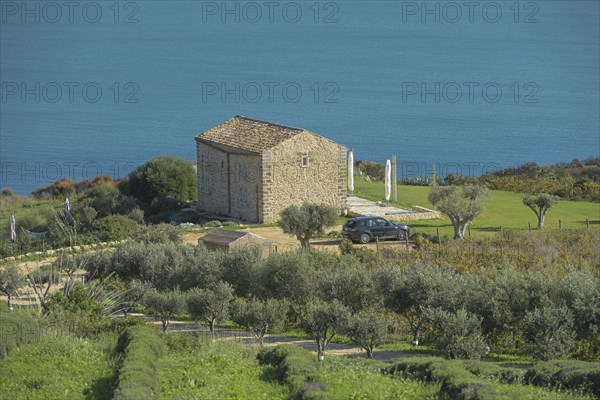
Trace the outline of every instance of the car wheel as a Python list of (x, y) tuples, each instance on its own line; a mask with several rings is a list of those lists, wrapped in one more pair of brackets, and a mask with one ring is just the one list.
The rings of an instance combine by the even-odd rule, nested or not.
[(399, 230), (397, 233), (397, 239), (401, 241), (405, 241), (407, 236), (407, 235), (406, 231), (402, 230)]
[(371, 241), (371, 237), (368, 233), (364, 233), (360, 235), (360, 243), (365, 244), (369, 243)]

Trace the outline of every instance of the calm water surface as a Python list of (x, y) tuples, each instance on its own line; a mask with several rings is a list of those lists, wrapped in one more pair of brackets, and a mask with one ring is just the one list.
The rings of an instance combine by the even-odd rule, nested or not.
[(356, 159), (384, 160), (394, 153), (398, 156), (400, 175), (430, 174), (431, 163), (439, 162), (442, 173), (458, 171), (465, 174), (532, 161), (544, 164), (600, 155), (599, 1), (478, 2), (472, 11), (461, 2), (344, 1), (316, 3), (312, 1), (279, 2), (271, 7), (263, 2), (147, 1), (80, 3), (71, 11), (61, 3), (28, 1), (24, 11), (23, 3), (2, 1), (0, 24), (0, 71), (2, 86), (0, 105), (0, 185), (24, 194), (59, 177), (92, 177), (100, 172), (122, 177), (143, 160), (167, 153), (195, 159), (195, 135), (236, 114), (306, 128), (356, 149)]

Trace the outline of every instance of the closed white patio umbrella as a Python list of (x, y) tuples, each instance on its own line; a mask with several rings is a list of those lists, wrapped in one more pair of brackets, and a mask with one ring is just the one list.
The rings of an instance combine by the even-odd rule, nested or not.
[(348, 155), (348, 188), (351, 194), (354, 190), (354, 180), (353, 175), (354, 165), (354, 161), (353, 152), (349, 150)]
[(386, 201), (390, 202), (389, 201), (391, 196), (391, 162), (389, 159), (386, 161), (385, 172), (385, 195)]

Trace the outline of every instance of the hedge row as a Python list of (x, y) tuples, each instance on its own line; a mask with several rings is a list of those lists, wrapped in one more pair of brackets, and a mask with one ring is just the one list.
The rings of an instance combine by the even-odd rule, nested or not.
[(0, 312), (0, 358), (5, 357), (9, 351), (22, 344), (34, 343), (38, 341), (40, 336), (40, 329), (37, 321), (27, 310), (15, 309), (12, 311), (4, 311), (5, 304), (0, 304), (1, 311)]
[(114, 399), (119, 400), (142, 399), (150, 400), (159, 398), (161, 385), (160, 381), (158, 364), (160, 356), (164, 353), (164, 345), (156, 329), (149, 326), (134, 326), (125, 331), (119, 338), (117, 349), (125, 354), (119, 370), (118, 385), (115, 391)]
[[(441, 385), (441, 391), (451, 399), (493, 400), (510, 398), (516, 396), (520, 398), (527, 398), (530, 394), (527, 387), (518, 385), (504, 386), (499, 384), (517, 383), (523, 379), (523, 373), (515, 369), (503, 368), (498, 366), (475, 361), (445, 360), (434, 358), (416, 358), (401, 362), (383, 371), (389, 374), (398, 374), (402, 376), (415, 378), (427, 382), (435, 382)], [(496, 380), (495, 384), (488, 379)]]
[(298, 400), (326, 400), (331, 399), (326, 386), (319, 382), (319, 370), (313, 355), (307, 351), (295, 346), (287, 345), (280, 345), (273, 348), (264, 348), (258, 353), (257, 358), (260, 365), (270, 365), (275, 367), (276, 375), (280, 383), (288, 385), (292, 394), (295, 394)]
[(533, 385), (545, 387), (574, 389), (590, 393), (600, 398), (600, 363), (587, 362), (574, 360), (556, 360), (538, 363), (525, 374), (525, 382)]

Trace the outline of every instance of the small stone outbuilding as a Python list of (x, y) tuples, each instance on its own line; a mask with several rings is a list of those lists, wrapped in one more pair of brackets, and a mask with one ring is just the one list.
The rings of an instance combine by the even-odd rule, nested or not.
[(347, 148), (333, 141), (306, 130), (240, 116), (236, 116), (197, 136), (198, 207), (202, 210), (251, 222), (266, 223), (276, 222), (282, 210), (292, 204), (300, 205), (305, 202), (327, 204), (339, 208), (340, 212), (345, 208), (347, 189)]
[(239, 249), (244, 249), (253, 248), (258, 250), (261, 257), (266, 257), (270, 255), (272, 248), (272, 243), (270, 240), (249, 232), (232, 231), (219, 228), (198, 239), (210, 250), (217, 250), (227, 252)]

